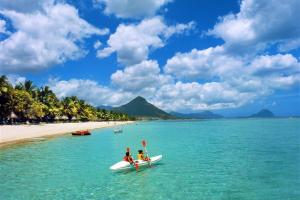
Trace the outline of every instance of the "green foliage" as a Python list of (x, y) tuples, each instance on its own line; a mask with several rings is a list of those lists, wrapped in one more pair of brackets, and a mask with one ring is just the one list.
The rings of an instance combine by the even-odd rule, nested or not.
[(41, 120), (41, 118), (43, 118), (45, 114), (44, 109), (45, 105), (37, 101), (33, 101), (28, 110), (27, 117), (31, 119), (36, 119)]
[(70, 121), (74, 120), (77, 121), (86, 121), (109, 120), (127, 120), (132, 119), (126, 114), (97, 109), (83, 100), (78, 99), (76, 96), (66, 97), (60, 101), (52, 90), (48, 86), (37, 88), (32, 81), (27, 81), (18, 84), (14, 87), (10, 84), (5, 76), (0, 76), (0, 119), (3, 123), (8, 120), (12, 112), (16, 114), (18, 121), (25, 121), (29, 120), (42, 121), (48, 121), (63, 120), (66, 118)]
[(21, 90), (17, 89), (12, 91), (12, 111), (16, 113), (19, 118), (24, 119), (26, 119), (30, 117), (30, 108), (34, 101), (32, 97), (26, 90)]
[(13, 88), (11, 84), (10, 84), (5, 76), (1, 76), (0, 79), (0, 118), (2, 119), (7, 117), (10, 113), (12, 109), (11, 100), (12, 102), (12, 92)]
[(44, 120), (47, 121), (54, 121), (56, 117), (57, 118), (61, 117), (62, 115), (63, 108), (62, 103), (61, 103), (53, 92), (48, 86), (47, 86), (40, 88), (40, 90), (38, 92), (38, 100), (44, 105), (43, 108), (43, 112), (45, 113)]

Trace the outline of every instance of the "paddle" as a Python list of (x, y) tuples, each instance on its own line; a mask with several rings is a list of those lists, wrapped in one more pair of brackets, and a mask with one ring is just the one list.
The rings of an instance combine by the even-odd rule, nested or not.
[[(136, 170), (137, 172), (139, 168), (139, 167), (138, 163), (134, 161), (135, 160), (131, 157)], [(129, 152), (129, 156), (130, 154), (130, 149), (131, 148), (127, 147), (126, 152)], [(130, 162), (130, 164), (131, 164), (131, 163)]]
[(142, 140), (142, 144), (146, 153), (146, 154), (148, 158), (148, 162), (150, 166), (151, 164), (151, 160), (146, 148), (146, 141), (144, 140)]

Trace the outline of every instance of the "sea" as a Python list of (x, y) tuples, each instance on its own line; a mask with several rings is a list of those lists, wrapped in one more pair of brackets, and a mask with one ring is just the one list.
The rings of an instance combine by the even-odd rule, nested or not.
[[(191, 199), (204, 200), (300, 200), (300, 118), (275, 118), (273, 119), (229, 119), (207, 120), (157, 121), (136, 122), (122, 127), (123, 133), (115, 134), (112, 128), (99, 129), (93, 130), (91, 136), (74, 137), (69, 134), (52, 138), (38, 138), (22, 144), (8, 146), (0, 148), (0, 200), (34, 200), (38, 199), (55, 200), (69, 199), (104, 200), (148, 200), (170, 199), (187, 200)], [(122, 172), (113, 172), (108, 168), (122, 159), (128, 146), (134, 158), (139, 149), (143, 149), (142, 140), (146, 140), (149, 156), (162, 155), (163, 157), (160, 163), (137, 171), (133, 170)]]

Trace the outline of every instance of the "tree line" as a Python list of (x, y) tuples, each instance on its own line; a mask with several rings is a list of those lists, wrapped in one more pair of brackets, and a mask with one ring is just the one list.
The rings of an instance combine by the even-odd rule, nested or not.
[(19, 83), (14, 86), (10, 83), (5, 75), (0, 76), (0, 119), (2, 124), (11, 123), (12, 121), (23, 122), (33, 122), (37, 123), (42, 122), (69, 121), (93, 121), (126, 120), (135, 120), (126, 114), (97, 108), (80, 99), (75, 96), (66, 97), (60, 100), (52, 90), (47, 85), (39, 88), (34, 85), (32, 81), (27, 80), (23, 83)]

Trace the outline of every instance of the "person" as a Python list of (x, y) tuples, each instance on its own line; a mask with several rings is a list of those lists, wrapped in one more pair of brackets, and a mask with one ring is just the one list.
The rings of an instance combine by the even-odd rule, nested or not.
[(128, 151), (127, 151), (123, 159), (125, 161), (130, 162), (128, 163), (133, 163), (134, 162), (132, 157)]
[(144, 157), (144, 155), (143, 150), (138, 150), (138, 152), (137, 159), (140, 160), (148, 161), (150, 159), (148, 157)]

